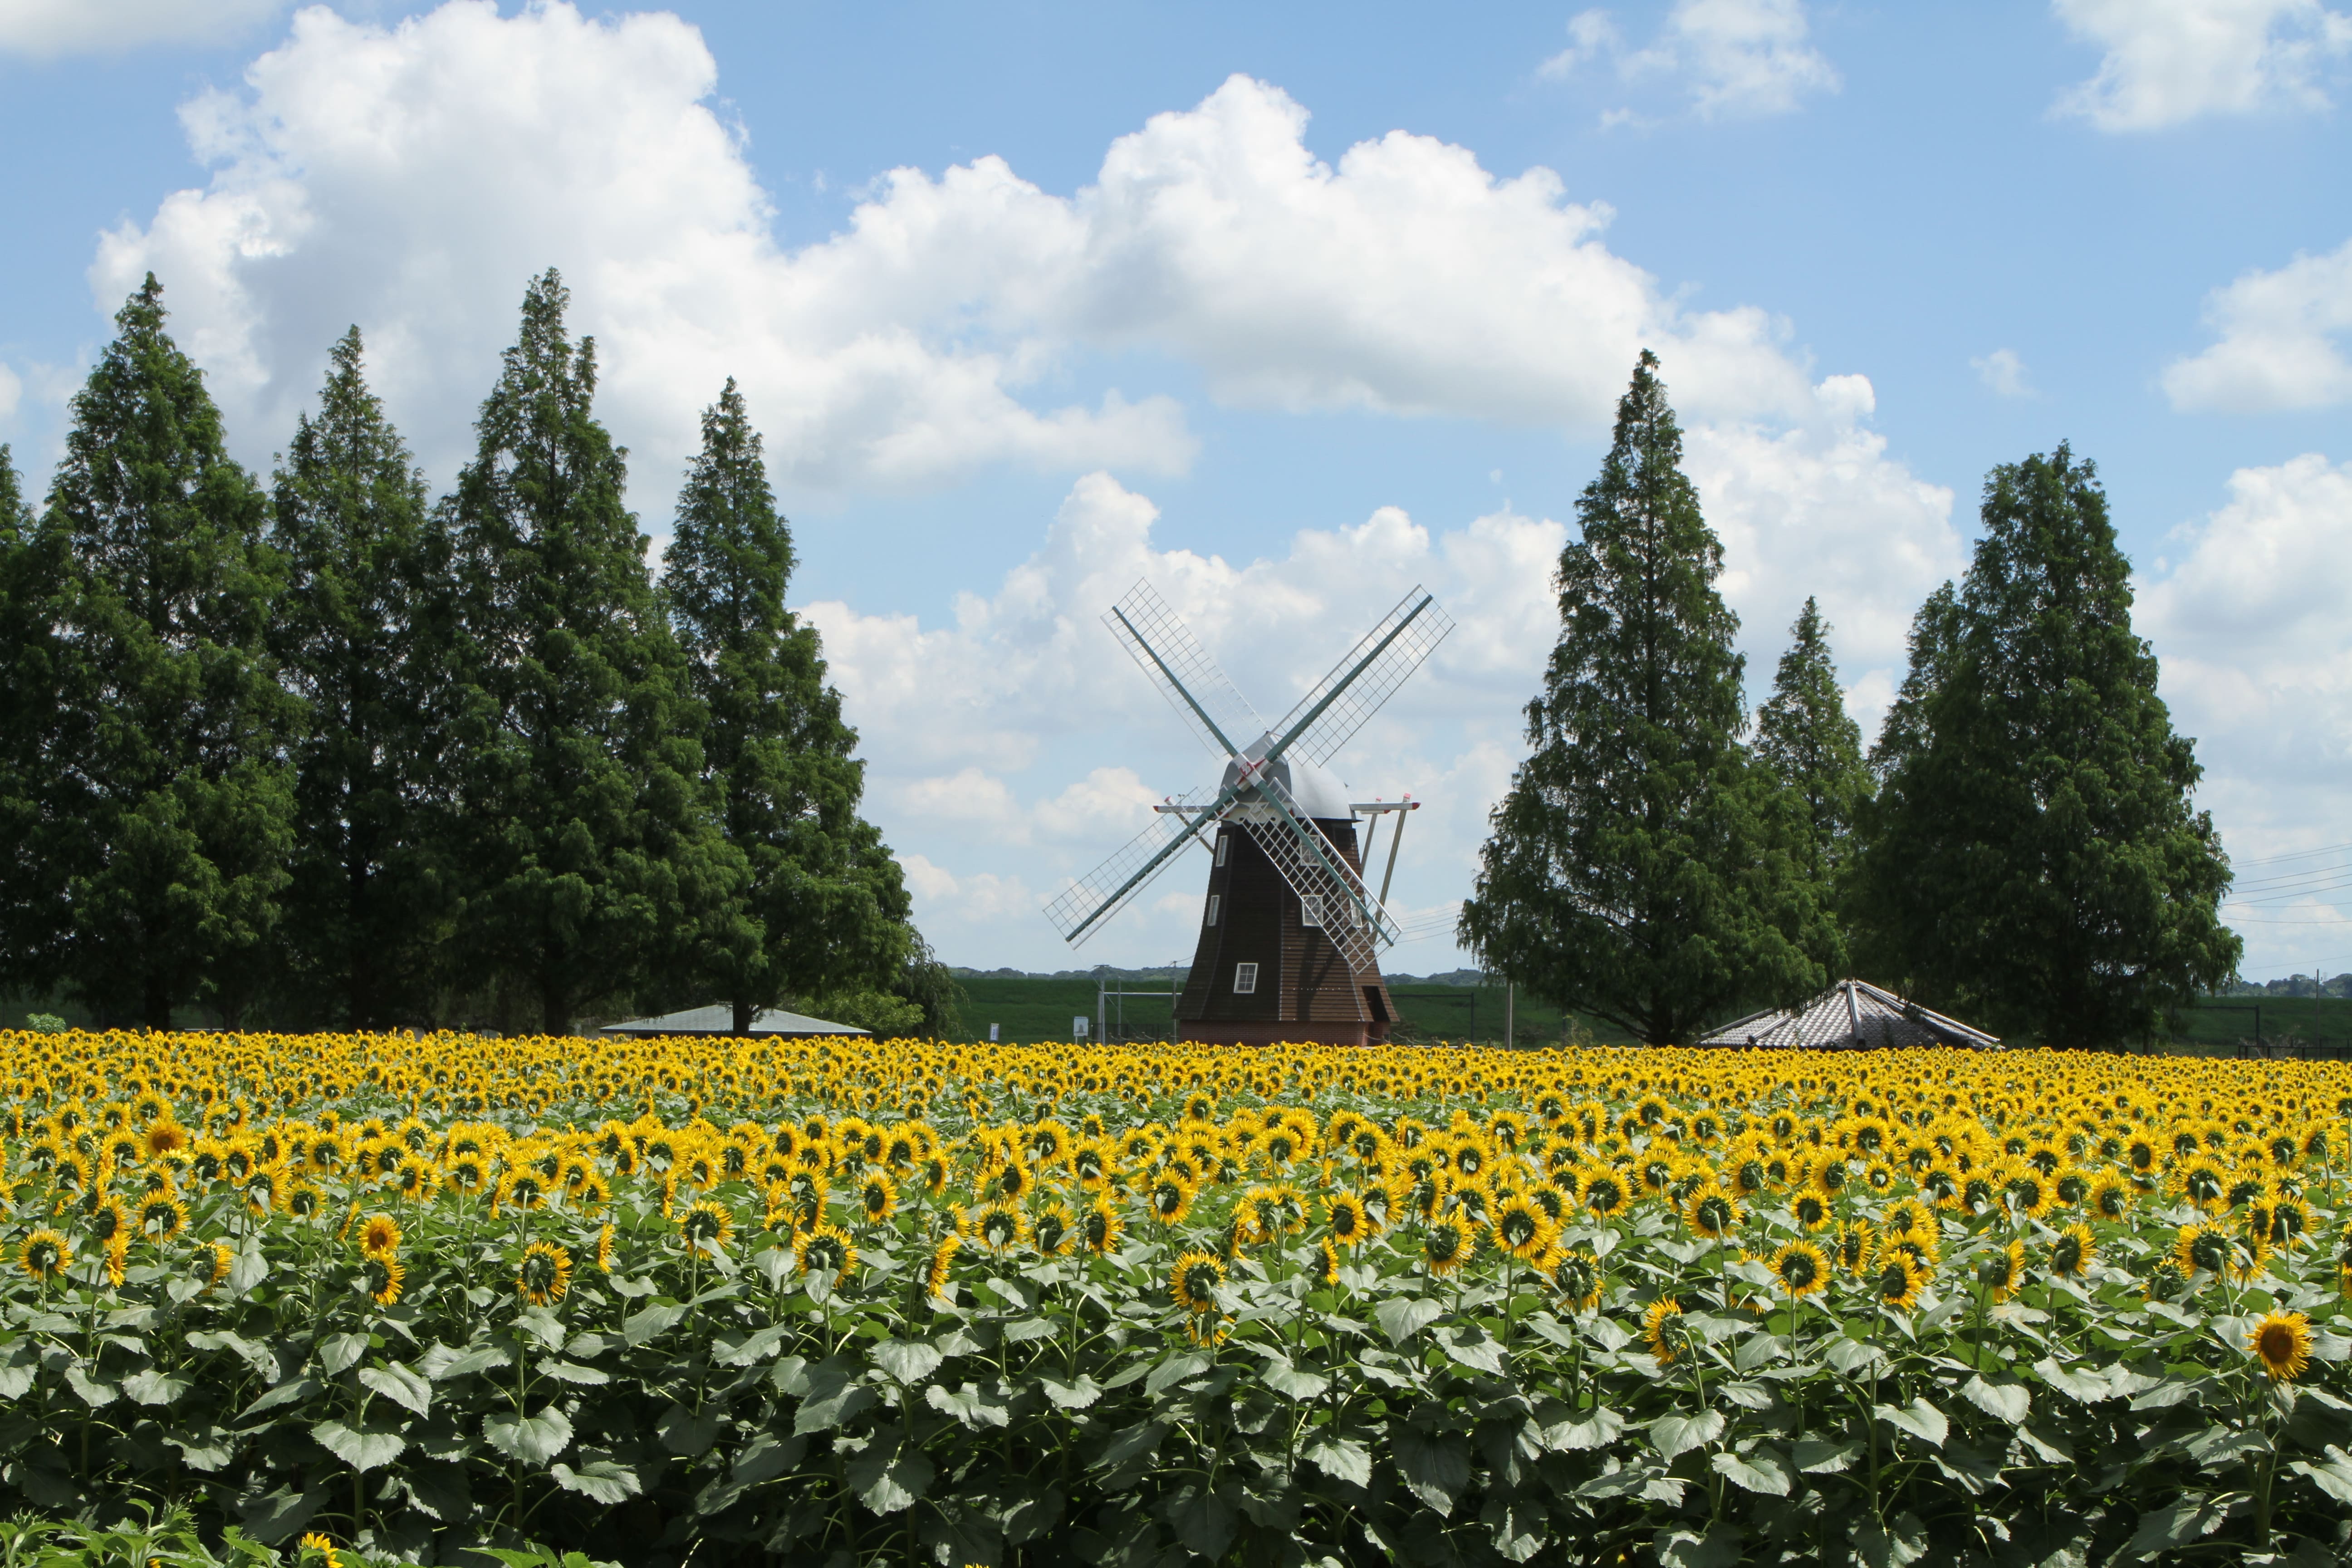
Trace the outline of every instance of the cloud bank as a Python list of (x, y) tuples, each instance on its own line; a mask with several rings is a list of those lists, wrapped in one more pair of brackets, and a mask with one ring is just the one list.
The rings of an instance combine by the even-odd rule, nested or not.
[(2056, 112), (2087, 119), (2100, 130), (2114, 132), (2159, 130), (2212, 114), (2243, 114), (2266, 110), (2320, 110), (2330, 105), (2320, 80), (2328, 63), (2352, 50), (2352, 16), (2325, 8), (2317, 0), (2053, 0), (2053, 12), (2072, 34), (2105, 50), (2097, 74), (2061, 97)]

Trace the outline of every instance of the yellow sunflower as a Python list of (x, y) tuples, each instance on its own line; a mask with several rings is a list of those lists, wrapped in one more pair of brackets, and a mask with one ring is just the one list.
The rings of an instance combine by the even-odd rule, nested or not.
[(1082, 1242), (1087, 1251), (1098, 1256), (1108, 1255), (1118, 1248), (1123, 1235), (1124, 1222), (1120, 1213), (1106, 1194), (1090, 1203), (1080, 1216), (1079, 1227)]
[(926, 1272), (926, 1294), (928, 1299), (943, 1301), (950, 1300), (950, 1266), (957, 1252), (961, 1249), (963, 1238), (959, 1235), (950, 1232), (935, 1247)]
[(678, 1218), (679, 1229), (692, 1248), (717, 1255), (724, 1252), (735, 1235), (735, 1220), (731, 1210), (716, 1201), (703, 1200), (691, 1205)]
[(396, 1257), (403, 1242), (403, 1233), (397, 1222), (390, 1215), (379, 1213), (368, 1216), (360, 1226), (358, 1237), (359, 1248), (363, 1257), (374, 1258)]
[(1589, 1251), (1580, 1248), (1554, 1255), (1547, 1270), (1551, 1285), (1569, 1304), (1570, 1311), (1580, 1313), (1591, 1310), (1601, 1305), (1606, 1284), (1598, 1258)]
[(2052, 1246), (2049, 1257), (2049, 1266), (2053, 1273), (2062, 1278), (2079, 1279), (2086, 1272), (2095, 1258), (2096, 1238), (2087, 1225), (2077, 1223), (2060, 1234)]
[(1431, 1221), (1423, 1234), (1423, 1258), (1433, 1274), (1441, 1277), (1450, 1275), (1461, 1268), (1468, 1260), (1476, 1247), (1476, 1234), (1469, 1223), (1458, 1214), (1444, 1214)]
[(564, 1247), (543, 1242), (532, 1242), (525, 1247), (518, 1268), (515, 1285), (522, 1299), (531, 1306), (547, 1306), (560, 1300), (567, 1294), (573, 1267), (571, 1256)]
[(46, 1285), (60, 1278), (72, 1264), (73, 1252), (65, 1237), (54, 1228), (42, 1228), (31, 1232), (18, 1247), (18, 1260), (21, 1268), (33, 1279)]
[(2265, 1315), (2249, 1334), (2249, 1352), (2260, 1362), (2267, 1376), (2273, 1382), (2294, 1380), (2307, 1368), (2313, 1339), (2307, 1317), (2300, 1312), (2272, 1312)]
[(1217, 1310), (1218, 1303), (1215, 1292), (1227, 1277), (1223, 1261), (1211, 1253), (1192, 1248), (1181, 1255), (1170, 1275), (1170, 1291), (1177, 1304), (1196, 1316)]
[(1773, 1258), (1770, 1267), (1781, 1287), (1793, 1300), (1823, 1290), (1830, 1276), (1830, 1262), (1820, 1248), (1809, 1241), (1796, 1240), (1784, 1245)]
[(1916, 1305), (1919, 1292), (1926, 1283), (1927, 1274), (1918, 1261), (1905, 1251), (1891, 1250), (1873, 1267), (1872, 1288), (1881, 1304), (1888, 1308), (1908, 1311)]
[(1364, 1241), (1374, 1233), (1371, 1220), (1361, 1199), (1352, 1193), (1343, 1191), (1331, 1194), (1326, 1201), (1327, 1226), (1330, 1240), (1338, 1246), (1351, 1248)]
[(855, 1268), (859, 1255), (847, 1233), (836, 1226), (827, 1223), (817, 1226), (801, 1240), (796, 1254), (799, 1268), (809, 1276), (824, 1279), (828, 1285), (836, 1285)]
[(1490, 1225), (1497, 1245), (1508, 1255), (1522, 1261), (1535, 1261), (1549, 1248), (1552, 1232), (1551, 1223), (1527, 1197), (1514, 1196), (1498, 1206)]
[(1678, 1354), (1677, 1340), (1683, 1331), (1678, 1321), (1683, 1313), (1678, 1300), (1672, 1298), (1659, 1298), (1645, 1310), (1643, 1317), (1643, 1338), (1659, 1367), (1669, 1365)]

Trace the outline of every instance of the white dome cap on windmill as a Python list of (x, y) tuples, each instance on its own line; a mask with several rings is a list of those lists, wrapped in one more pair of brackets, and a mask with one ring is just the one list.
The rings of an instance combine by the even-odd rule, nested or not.
[[(1351, 821), (1353, 814), (1344, 784), (1328, 770), (1305, 757), (1288, 753), (1263, 768), (1261, 776), (1271, 776), (1286, 788), (1303, 814), (1313, 820)], [(1229, 762), (1220, 779), (1221, 788), (1231, 788), (1240, 780), (1240, 762)], [(1275, 739), (1270, 732), (1260, 736), (1244, 754), (1255, 758), (1272, 747)]]

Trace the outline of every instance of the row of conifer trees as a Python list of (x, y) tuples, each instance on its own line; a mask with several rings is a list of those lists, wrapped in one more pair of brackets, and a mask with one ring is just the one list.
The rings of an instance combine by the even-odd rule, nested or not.
[(2157, 658), (2132, 629), (2130, 577), (2092, 466), (2065, 447), (1993, 468), (1983, 486), (1979, 540), (1965, 580), (1935, 592), (1913, 622), (1907, 675), (1867, 756), (1844, 706), (1817, 605), (1808, 599), (1767, 700), (1749, 721), (1736, 617), (1717, 592), (1723, 551), (1682, 468), (1681, 435), (1653, 355), (1644, 352), (1620, 406), (1611, 452), (1578, 503), (1578, 535), (1563, 551), (1556, 580), (1563, 629), (1528, 715), (1530, 753), (1498, 807), (1460, 934), (1491, 968), (1561, 1006), (1608, 1020), (1648, 1041), (1685, 1041), (1750, 1006), (1789, 1004), (1855, 974), (1994, 1030), (2063, 1046), (2109, 1046), (2150, 1038), (2168, 1013), (2234, 974), (2242, 944), (2219, 917), (2231, 873), (2213, 824), (2190, 800), (2201, 770), (2158, 695)]
[(596, 418), (594, 343), (566, 332), (566, 290), (553, 270), (532, 282), (454, 492), (435, 500), (365, 379), (356, 328), (335, 345), (316, 414), (304, 414), (268, 486), (232, 459), (198, 368), (173, 343), (152, 276), (117, 316), (118, 331), (74, 401), (64, 458), (37, 511), (0, 447), (0, 990), (78, 1003), (101, 1023), (167, 1026), (195, 1013), (232, 1024), (377, 1027), (455, 1022), (564, 1031), (586, 1018), (726, 997), (739, 1015), (790, 1000), (882, 1027), (939, 1026), (950, 992), (914, 928), (898, 867), (860, 809), (862, 773), (814, 633), (783, 605), (793, 555), (745, 407), (731, 381), (707, 413), (658, 581), (625, 496), (625, 457)]

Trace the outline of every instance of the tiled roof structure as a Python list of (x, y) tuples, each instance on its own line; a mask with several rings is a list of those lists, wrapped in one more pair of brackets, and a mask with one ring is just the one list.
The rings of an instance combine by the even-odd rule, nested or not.
[(1866, 982), (1850, 979), (1836, 984), (1816, 999), (1793, 1008), (1763, 1011), (1728, 1023), (1696, 1042), (1699, 1046), (1832, 1049), (1956, 1047), (1970, 1048), (1999, 1048), (1999, 1038), (1929, 1010)]
[[(727, 1035), (731, 1033), (733, 1015), (730, 1006), (721, 1004), (605, 1026), (600, 1034), (645, 1037)], [(750, 1034), (773, 1037), (857, 1037), (868, 1034), (865, 1029), (773, 1009), (756, 1014)]]

